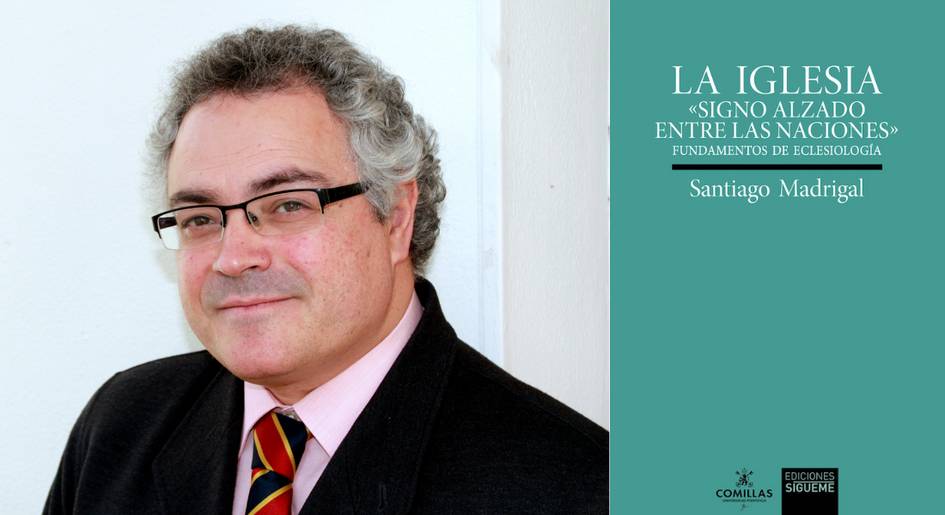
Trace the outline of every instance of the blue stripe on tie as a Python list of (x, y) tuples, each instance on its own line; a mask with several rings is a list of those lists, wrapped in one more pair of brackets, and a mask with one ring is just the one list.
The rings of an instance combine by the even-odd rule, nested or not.
[[(279, 419), (282, 426), (293, 455), (296, 461), (296, 469), (299, 464), (298, 462), (303, 454), (308, 437), (308, 432), (303, 423), (284, 417), (280, 417)], [(289, 420), (292, 424), (287, 424), (285, 419)]]
[(305, 448), (305, 445), (308, 438), (308, 430), (302, 422), (282, 414), (276, 413), (277, 418), (282, 428), (296, 461), (296, 468)]
[(291, 483), (288, 479), (281, 475), (271, 471), (269, 471), (258, 478), (251, 486), (247, 503), (247, 514), (261, 502), (271, 494), (280, 488)]

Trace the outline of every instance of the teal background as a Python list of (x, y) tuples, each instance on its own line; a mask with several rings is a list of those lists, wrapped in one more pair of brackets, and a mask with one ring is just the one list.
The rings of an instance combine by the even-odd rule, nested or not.
[[(718, 3), (643, 3), (611, 2), (612, 201), (612, 513), (740, 514), (739, 505), (719, 502), (714, 490), (734, 487), (736, 469), (752, 469), (755, 488), (772, 488), (776, 495), (765, 505), (754, 503), (743, 513), (780, 514), (780, 467), (839, 467), (840, 514), (944, 514), (945, 510), (945, 163), (945, 6), (942, 2)], [(883, 95), (854, 97), (867, 103), (867, 119), (887, 120), (899, 127), (900, 134), (879, 142), (884, 156), (862, 161), (884, 163), (884, 172), (764, 172), (710, 173), (670, 171), (672, 143), (654, 138), (656, 120), (695, 119), (685, 108), (699, 98), (673, 96), (673, 65), (683, 65), (696, 82), (705, 64), (712, 67), (723, 99), (735, 99), (736, 65), (871, 65)], [(866, 197), (841, 206), (828, 199), (768, 199), (752, 206), (738, 199), (690, 199), (688, 181), (694, 177), (744, 180), (816, 177), (865, 178)], [(782, 100), (849, 100), (854, 98), (823, 95)], [(816, 161), (851, 162), (855, 159), (820, 159)]]

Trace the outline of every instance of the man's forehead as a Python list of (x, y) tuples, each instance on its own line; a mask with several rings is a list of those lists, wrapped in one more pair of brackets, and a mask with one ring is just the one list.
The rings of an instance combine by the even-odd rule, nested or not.
[[(297, 186), (302, 185), (314, 187), (326, 187), (332, 184), (327, 174), (318, 170), (301, 168), (294, 166), (285, 166), (244, 178), (231, 178), (227, 175), (212, 175), (213, 179), (208, 178), (206, 174), (197, 174), (195, 178), (190, 181), (186, 180), (187, 172), (182, 173), (185, 177), (173, 191), (168, 191), (168, 201), (171, 206), (186, 203), (218, 203), (223, 201), (229, 191), (238, 191), (247, 198), (268, 192), (283, 186)], [(236, 184), (232, 181), (240, 181), (244, 184)]]
[(167, 198), (171, 206), (185, 202), (200, 203), (232, 203), (291, 184), (295, 187), (326, 187), (356, 181), (357, 173), (350, 151), (345, 125), (331, 113), (320, 94), (310, 89), (295, 88), (249, 96), (216, 95), (194, 106), (183, 119), (168, 162)]

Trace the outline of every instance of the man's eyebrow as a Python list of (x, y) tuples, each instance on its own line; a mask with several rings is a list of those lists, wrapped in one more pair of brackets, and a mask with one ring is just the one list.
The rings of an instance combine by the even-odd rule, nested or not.
[(169, 206), (174, 207), (182, 203), (209, 204), (216, 203), (216, 194), (212, 190), (198, 189), (184, 189), (176, 193), (169, 198)]
[(300, 182), (307, 182), (314, 183), (318, 186), (328, 186), (329, 182), (326, 176), (320, 172), (311, 170), (302, 170), (294, 167), (277, 171), (254, 181), (250, 185), (250, 194), (259, 194), (278, 186), (289, 183)]
[[(249, 195), (256, 195), (281, 185), (296, 182), (309, 182), (321, 187), (328, 186), (329, 182), (326, 176), (321, 172), (309, 170), (303, 170), (293, 167), (275, 171), (268, 175), (253, 181), (249, 187)], [(207, 189), (184, 189), (173, 194), (169, 199), (169, 204), (172, 208), (181, 203), (206, 204), (218, 204), (219, 200), (215, 191)]]

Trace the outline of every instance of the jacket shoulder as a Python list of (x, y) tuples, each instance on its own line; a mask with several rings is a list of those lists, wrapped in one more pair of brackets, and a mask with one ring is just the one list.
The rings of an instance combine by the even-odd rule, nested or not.
[(587, 448), (588, 452), (602, 451), (607, 452), (609, 435), (606, 430), (568, 406), (538, 389), (519, 380), (464, 343), (460, 343), (457, 351), (452, 386), (455, 394), (480, 404), (484, 408), (492, 406), (482, 414), (492, 417), (509, 417), (521, 423), (531, 422), (540, 423), (545, 432), (566, 440), (568, 444)]
[(155, 501), (152, 496), (151, 464), (181, 419), (210, 384), (222, 372), (222, 368), (207, 352), (197, 352), (149, 362), (117, 373), (102, 385), (86, 405), (73, 427), (43, 511), (48, 514), (82, 512), (103, 513), (131, 512), (126, 506), (151, 506)]
[(465, 344), (459, 342), (434, 427), (429, 440), (423, 474), (425, 481), (438, 491), (438, 495), (422, 496), (418, 503), (432, 512), (442, 509), (468, 509), (475, 513), (487, 506), (489, 512), (606, 513), (608, 500), (609, 433), (597, 424), (541, 391), (520, 381)]
[(192, 402), (223, 369), (205, 350), (156, 360), (118, 372), (99, 388), (81, 414), (78, 424), (87, 431), (100, 436), (115, 431), (125, 432), (147, 428), (150, 433), (161, 433), (168, 421), (178, 420), (189, 409)]
[(170, 421), (179, 421), (195, 400), (220, 373), (228, 374), (218, 362), (204, 350), (191, 353), (168, 357), (144, 363), (117, 373), (101, 387), (94, 399), (97, 406), (90, 406), (93, 420), (107, 420), (117, 416), (126, 421), (130, 419), (151, 428)]
[(206, 350), (167, 357), (140, 364), (115, 374), (106, 385), (113, 388), (120, 389), (134, 388), (141, 389), (138, 393), (145, 394), (152, 388), (157, 389), (153, 394), (158, 394), (168, 389), (185, 389), (193, 383), (200, 383), (202, 378), (216, 374), (222, 367)]

